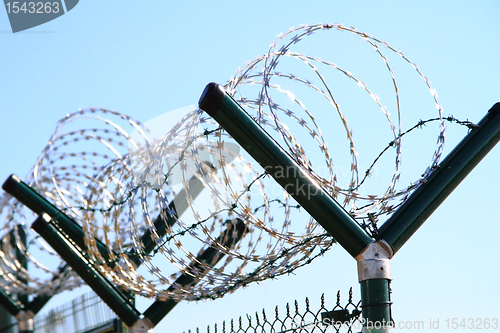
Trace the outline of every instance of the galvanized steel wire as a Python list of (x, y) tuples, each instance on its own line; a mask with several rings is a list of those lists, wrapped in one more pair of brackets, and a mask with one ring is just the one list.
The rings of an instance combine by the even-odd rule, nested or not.
[[(235, 145), (225, 131), (196, 107), (159, 138), (139, 121), (115, 111), (99, 108), (87, 108), (68, 115), (59, 121), (53, 134), (25, 181), (83, 227), (87, 254), (111, 281), (142, 296), (161, 299), (192, 300), (220, 297), (250, 283), (287, 274), (325, 253), (336, 242), (320, 228), (296, 202), (267, 175), (266, 171)], [(335, 197), (370, 234), (376, 233), (378, 223), (392, 213), (439, 163), (443, 151), (446, 123), (458, 120), (444, 116), (435, 91), (417, 66), (402, 53), (383, 41), (353, 28), (338, 24), (314, 24), (290, 29), (271, 44), (268, 51), (237, 70), (224, 87), (328, 193)], [(75, 287), (82, 282), (69, 271), (58, 271), (63, 264), (56, 254), (28, 227), (34, 218), (33, 213), (5, 193), (0, 202), (4, 239), (0, 259), (1, 285), (11, 293), (51, 294)], [(435, 110), (424, 110), (437, 124), (437, 144), (430, 154), (427, 165), (409, 185), (400, 185), (403, 136), (427, 123), (423, 122), (406, 130), (403, 126), (404, 98), (399, 87), (394, 59), (409, 67), (429, 93), (429, 103)], [(301, 43), (319, 35), (321, 43), (328, 43), (330, 34), (346, 34), (362, 41), (380, 61), (393, 95), (391, 105), (385, 105), (376, 93), (378, 87), (364, 83), (362, 73), (353, 73), (332, 60), (307, 54), (299, 50)], [(355, 143), (358, 134), (348, 120), (351, 109), (343, 105), (335, 90), (341, 86), (358, 88), (373, 104), (370, 113), (385, 121), (389, 140), (377, 147), (378, 154), (371, 154), (369, 168), (359, 165), (360, 154)], [(372, 193), (361, 191), (367, 183), (382, 181), (369, 178), (385, 153), (392, 153), (393, 172), (384, 188)], [(344, 175), (340, 175), (336, 159), (339, 142), (329, 142), (333, 122), (340, 123), (334, 130), (343, 132), (349, 158)], [(195, 272), (189, 268), (198, 253), (210, 247), (216, 248), (225, 257), (213, 268), (211, 262), (198, 262), (201, 268)], [(222, 244), (219, 235), (238, 219), (243, 220), (246, 228), (242, 239), (229, 245)], [(28, 236), (27, 244), (8, 241), (6, 234), (23, 227)], [(111, 255), (113, 267), (109, 266), (97, 249), (96, 239), (103, 242)], [(29, 269), (20, 266), (13, 254), (13, 243), (29, 260)], [(186, 286), (173, 282), (185, 271), (194, 276), (197, 283)], [(147, 254), (141, 236), (149, 231), (156, 248)], [(163, 236), (154, 221), (174, 220)], [(182, 216), (172, 208), (172, 201), (180, 210), (180, 199), (184, 207)], [(194, 186), (202, 186), (204, 192), (193, 194)], [(137, 267), (132, 258), (139, 255), (141, 267)]]

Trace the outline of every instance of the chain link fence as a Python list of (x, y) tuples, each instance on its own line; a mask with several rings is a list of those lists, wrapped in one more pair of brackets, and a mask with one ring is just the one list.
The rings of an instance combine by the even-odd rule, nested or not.
[[(254, 332), (265, 333), (283, 333), (287, 332), (316, 333), (333, 332), (349, 333), (360, 332), (362, 328), (361, 309), (361, 301), (354, 302), (351, 287), (347, 301), (342, 302), (340, 290), (338, 291), (335, 303), (327, 302), (324, 293), (320, 298), (318, 306), (310, 303), (309, 298), (305, 298), (305, 304), (300, 304), (296, 299), (292, 304), (287, 303), (283, 312), (277, 305), (273, 314), (269, 316), (264, 309), (253, 315), (240, 316), (237, 320), (223, 321), (221, 325), (208, 326), (205, 330), (197, 328), (193, 331), (188, 329), (187, 333), (250, 333)], [(56, 308), (43, 315), (35, 317), (35, 333), (65, 333), (69, 332), (80, 333), (126, 333), (127, 329), (106, 304), (95, 294), (90, 292)]]
[[(300, 305), (296, 299), (292, 306), (288, 302), (285, 308), (285, 312), (280, 312), (277, 305), (273, 315), (269, 316), (263, 308), (261, 315), (257, 311), (254, 317), (247, 314), (245, 318), (240, 316), (237, 320), (232, 319), (228, 322), (224, 321), (221, 326), (215, 324), (206, 328), (206, 333), (249, 333), (254, 332), (265, 333), (280, 333), (291, 332), (314, 333), (333, 332), (360, 332), (362, 328), (361, 317), (361, 301), (354, 303), (351, 288), (347, 302), (342, 305), (340, 294), (340, 290), (337, 294), (336, 305), (327, 305), (324, 294), (322, 295), (319, 303), (319, 307), (311, 306), (309, 299), (305, 298), (305, 307)], [(205, 333), (197, 327), (194, 333)], [(187, 333), (193, 333), (189, 329)]]

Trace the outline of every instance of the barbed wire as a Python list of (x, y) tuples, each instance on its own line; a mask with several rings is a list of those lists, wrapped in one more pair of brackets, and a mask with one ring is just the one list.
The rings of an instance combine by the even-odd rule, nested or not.
[[(264, 168), (253, 161), (216, 122), (195, 107), (164, 133), (155, 133), (151, 126), (111, 110), (89, 108), (66, 116), (57, 123), (56, 129), (25, 182), (81, 225), (85, 236), (85, 252), (103, 274), (116, 284), (143, 296), (162, 299), (195, 300), (220, 297), (250, 283), (289, 274), (324, 254), (335, 242), (266, 172)], [(375, 236), (381, 220), (390, 215), (431, 172), (438, 164), (443, 152), (446, 122), (474, 128), (474, 123), (443, 116), (435, 91), (416, 65), (403, 54), (386, 43), (356, 29), (337, 24), (302, 25), (278, 36), (267, 52), (237, 70), (224, 87), (318, 184), (336, 199), (370, 235)], [(35, 294), (60, 292), (82, 282), (70, 272), (62, 274), (58, 269), (63, 263), (47, 244), (26, 227), (35, 216), (14, 199), (5, 194), (0, 202), (4, 224), (1, 232), (4, 236), (20, 224), (27, 235), (26, 246), (17, 239), (16, 246), (29, 260), (30, 271), (22, 267), (12, 255), (0, 256), (0, 267), (9, 277), (0, 279), (0, 286), (10, 286), (8, 291)], [(339, 62), (305, 54), (300, 48), (303, 41), (328, 32), (346, 33), (361, 40), (388, 75), (388, 91), (394, 92), (392, 107), (385, 106), (375, 91), (384, 89), (376, 69), (374, 78), (361, 81), (362, 67), (349, 71), (340, 63), (350, 64), (349, 47), (333, 54), (340, 57)], [(401, 184), (403, 142), (412, 133), (430, 123), (438, 123), (437, 143), (428, 162), (408, 187)], [(423, 111), (403, 119), (407, 96), (396, 81), (398, 65), (392, 65), (396, 59), (409, 66), (431, 97), (429, 103), (414, 107)], [(355, 143), (356, 132), (366, 135), (370, 159), (359, 152)], [(381, 179), (372, 177), (380, 163), (380, 170), (393, 168), (388, 177), (388, 184), (381, 188)], [(200, 260), (199, 255), (209, 249), (215, 249), (218, 254), (209, 261)], [(194, 283), (184, 285), (176, 281), (184, 273), (193, 277)], [(315, 51), (322, 46), (341, 43), (334, 37), (332, 43), (311, 41)], [(431, 114), (426, 121), (416, 120), (405, 131), (402, 125), (416, 117), (422, 118)], [(103, 257), (97, 246), (103, 243), (110, 255), (109, 260)], [(343, 90), (353, 85), (357, 87), (350, 99)], [(338, 172), (343, 163), (349, 164), (348, 172)], [(361, 167), (361, 158), (371, 163), (367, 169)], [(338, 147), (347, 140), (346, 154)], [(385, 155), (394, 152), (393, 160), (389, 162)], [(389, 127), (388, 136), (378, 132)], [(360, 132), (354, 131), (354, 124), (360, 125)], [(389, 110), (395, 111), (395, 119), (391, 117)], [(162, 119), (154, 119), (153, 124), (161, 123)], [(421, 101), (420, 92), (412, 89)]]

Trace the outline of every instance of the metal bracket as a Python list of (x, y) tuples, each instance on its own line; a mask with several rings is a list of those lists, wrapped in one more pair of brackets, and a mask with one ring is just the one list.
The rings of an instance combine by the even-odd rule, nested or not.
[(18, 331), (21, 332), (33, 332), (34, 330), (34, 323), (33, 318), (35, 314), (31, 311), (27, 310), (29, 311), (20, 311), (16, 316), (17, 321), (18, 319)]
[(389, 245), (385, 241), (381, 240), (370, 244), (361, 254), (356, 257), (358, 270), (358, 278), (359, 282), (375, 279), (383, 279), (392, 280), (390, 262), (390, 258), (394, 255)]
[(365, 259), (380, 259), (382, 258), (387, 259), (391, 259), (394, 254), (391, 247), (385, 240), (380, 240), (375, 242), (370, 243), (359, 255), (354, 258), (358, 261)]
[(153, 331), (154, 325), (150, 320), (146, 318), (142, 318), (134, 323), (134, 325), (130, 328), (132, 333), (152, 333)]

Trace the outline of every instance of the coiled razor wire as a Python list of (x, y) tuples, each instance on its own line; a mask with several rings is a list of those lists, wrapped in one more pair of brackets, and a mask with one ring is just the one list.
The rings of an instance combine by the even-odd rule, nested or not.
[[(115, 283), (143, 296), (162, 299), (195, 300), (220, 297), (250, 283), (290, 273), (325, 253), (335, 241), (320, 228), (289, 194), (267, 176), (266, 170), (251, 159), (218, 124), (196, 107), (164, 134), (156, 137), (147, 126), (115, 111), (93, 108), (78, 111), (61, 119), (26, 182), (82, 225), (85, 235), (86, 252), (106, 276)], [(240, 68), (224, 87), (290, 154), (322, 187), (342, 204), (367, 232), (374, 236), (378, 227), (438, 165), (443, 150), (446, 121), (461, 123), (473, 129), (474, 124), (443, 116), (436, 94), (429, 81), (405, 55), (379, 39), (340, 24), (315, 24), (291, 29), (271, 44), (268, 51)], [(22, 226), (28, 235), (27, 246), (15, 241), (18, 248), (29, 260), (29, 269), (22, 268), (12, 254), (13, 247), (3, 247), (0, 265), (3, 274), (0, 283), (11, 292), (34, 294), (58, 292), (82, 283), (68, 271), (63, 274), (57, 269), (63, 265), (52, 250), (26, 227), (34, 216), (15, 200), (4, 195), (2, 201), (3, 235)], [(437, 146), (426, 158), (416, 158), (423, 166), (416, 178), (405, 178), (411, 185), (401, 185), (403, 143), (411, 131), (437, 121)], [(421, 131), (425, 137), (407, 141), (413, 155), (420, 151), (416, 146), (427, 146), (428, 128)], [(341, 47), (342, 38), (353, 36), (362, 42), (354, 48), (355, 55), (349, 54), (350, 47)], [(210, 247), (219, 251), (212, 261), (201, 261), (195, 257)], [(97, 241), (103, 242), (110, 253), (111, 262), (107, 262), (97, 249)], [(325, 54), (322, 58), (308, 55), (300, 50), (303, 44)], [(142, 238), (146, 232), (154, 242), (154, 249), (148, 254)], [(407, 65), (420, 82), (406, 83), (407, 73), (401, 63)], [(182, 274), (189, 274), (195, 281), (187, 285), (175, 281)], [(410, 96), (404, 92), (397, 78), (400, 69)], [(375, 56), (374, 65), (357, 59), (361, 55)], [(421, 92), (430, 91), (430, 101), (411, 104), (423, 100)], [(387, 96), (388, 104), (375, 94), (376, 89)], [(364, 69), (376, 74), (363, 81)], [(360, 63), (361, 67), (348, 71), (345, 66)], [(367, 138), (363, 145), (355, 145), (355, 139)], [(325, 34), (344, 33), (341, 39), (335, 35), (324, 38)], [(382, 178), (388, 178), (388, 184), (381, 188)], [(389, 164), (394, 164), (393, 170), (387, 174)], [(360, 132), (354, 132), (355, 125), (361, 126)], [(330, 61), (336, 56), (340, 59), (337, 63)], [(428, 121), (415, 120), (427, 117)]]
[[(82, 205), (87, 184), (93, 180), (92, 176), (107, 162), (124, 157), (128, 150), (128, 144), (136, 144), (128, 133), (140, 128), (140, 123), (127, 116), (111, 110), (90, 108), (70, 114), (58, 121), (56, 128), (33, 168), (24, 181), (67, 214), (82, 223), (81, 212), (73, 207)], [(2, 255), (0, 261), (1, 277), (0, 282), (8, 292), (33, 295), (52, 294), (79, 286), (83, 283), (65, 264), (53, 250), (36, 234), (28, 228), (36, 217), (31, 211), (8, 194), (3, 193), (0, 208), (4, 221), (2, 228)], [(22, 266), (17, 259), (11, 255), (17, 251), (28, 260), (28, 269)], [(21, 241), (18, 231), (20, 227), (27, 236), (26, 245)], [(14, 234), (16, 247), (7, 251), (7, 246), (12, 242), (10, 236)]]

